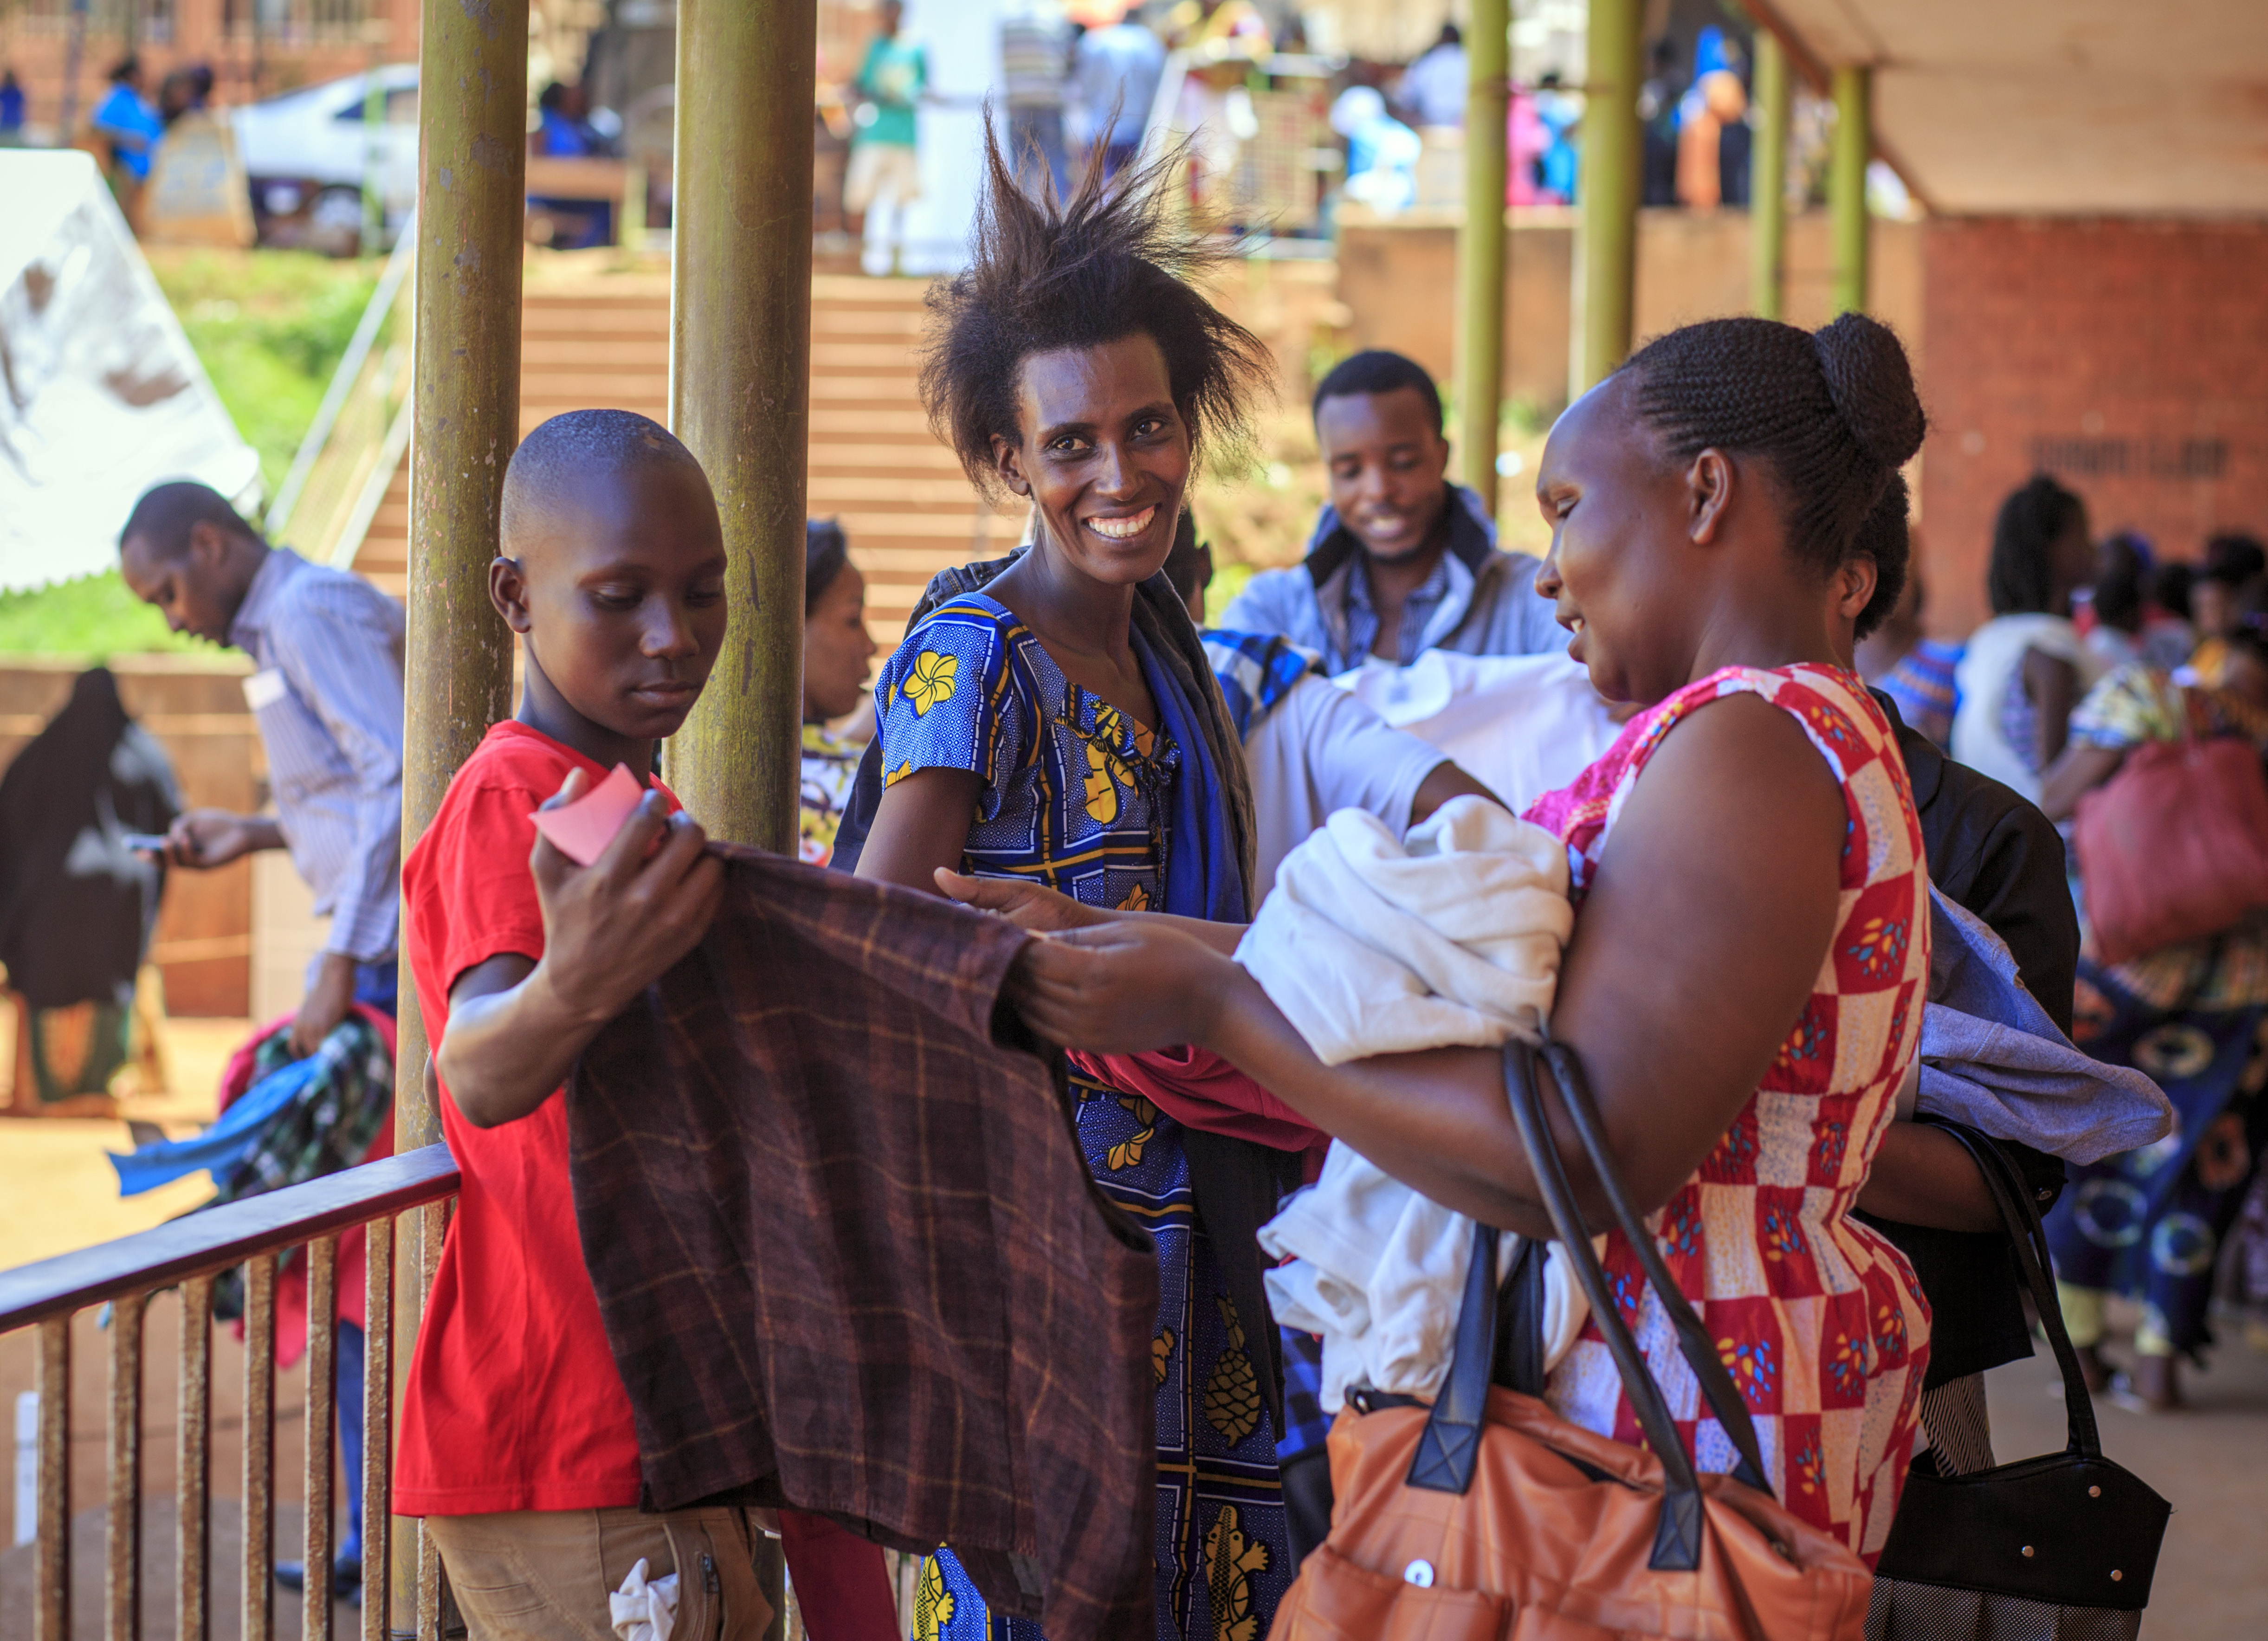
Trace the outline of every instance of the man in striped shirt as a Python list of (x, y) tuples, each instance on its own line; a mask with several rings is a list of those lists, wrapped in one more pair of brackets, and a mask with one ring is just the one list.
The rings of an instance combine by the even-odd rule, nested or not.
[(121, 537), (123, 577), (136, 595), (162, 611), (173, 630), (243, 650), (257, 666), (244, 688), (261, 735), (276, 812), (272, 817), (195, 808), (181, 816), (172, 830), (170, 858), (186, 868), (212, 869), (259, 850), (286, 848), (331, 925), (291, 1034), (295, 1055), (311, 1054), (357, 1000), (394, 1010), (402, 762), (404, 623), (401, 607), (360, 578), (269, 546), (215, 491), (197, 482), (158, 485), (139, 500)]

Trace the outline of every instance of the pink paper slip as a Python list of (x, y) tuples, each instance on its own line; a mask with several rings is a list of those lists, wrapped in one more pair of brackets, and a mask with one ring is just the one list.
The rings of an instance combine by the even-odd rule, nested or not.
[(601, 783), (573, 802), (556, 809), (536, 811), (531, 817), (539, 831), (578, 865), (587, 866), (594, 863), (608, 846), (644, 796), (644, 790), (625, 765), (618, 763)]

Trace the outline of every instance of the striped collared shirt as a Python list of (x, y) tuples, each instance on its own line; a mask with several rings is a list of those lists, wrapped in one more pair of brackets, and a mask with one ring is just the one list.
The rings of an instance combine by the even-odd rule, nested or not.
[(402, 766), (404, 616), (400, 607), (357, 576), (306, 562), (289, 549), (277, 548), (257, 572), (231, 628), (229, 642), (252, 657), (258, 669), (244, 686), (263, 741), (281, 829), (298, 872), (315, 891), (315, 910), (333, 918), (326, 950), (366, 963), (390, 956), (396, 948)]

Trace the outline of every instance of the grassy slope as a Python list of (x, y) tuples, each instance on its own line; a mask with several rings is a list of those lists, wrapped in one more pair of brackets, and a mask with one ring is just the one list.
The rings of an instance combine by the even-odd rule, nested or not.
[[(260, 458), (265, 490), (271, 496), (284, 475), (374, 286), (374, 269), (295, 252), (150, 248), (144, 253), (225, 405)], [(0, 653), (96, 655), (210, 648), (169, 634), (158, 614), (133, 599), (114, 571), (30, 592), (0, 595)]]

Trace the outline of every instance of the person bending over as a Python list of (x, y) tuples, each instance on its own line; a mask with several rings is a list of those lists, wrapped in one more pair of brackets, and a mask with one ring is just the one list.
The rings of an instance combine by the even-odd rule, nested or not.
[(1430, 648), (1480, 655), (1539, 654), (1564, 650), (1567, 642), (1535, 588), (1539, 560), (1498, 550), (1494, 528), (1476, 494), (1446, 477), (1450, 452), (1438, 387), (1420, 365), (1396, 353), (1375, 350), (1356, 354), (1336, 365), (1316, 387), (1311, 410), (1330, 490), (1301, 565), (1256, 573), (1224, 613), (1222, 624), (1236, 630), (1281, 635), (1321, 654), (1333, 674), (1363, 664), (1368, 657), (1405, 666)]
[[(1539, 581), (1602, 695), (1651, 704), (1595, 766), (1528, 812), (1567, 841), (1579, 909), (1550, 1024), (1586, 1060), (1615, 1155), (1640, 1211), (1658, 1211), (1666, 1255), (1756, 1415), (1771, 1484), (1786, 1507), (1871, 1557), (1896, 1505), (1913, 1442), (1930, 1324), (1910, 1266), (1882, 1237), (1852, 1220), (1918, 1041), (1929, 954), (1921, 832), (1890, 727), (1848, 664), (1854, 641), (1895, 604), (1906, 567), (1904, 463), (1920, 445), (1924, 421), (1904, 351), (1889, 330), (1854, 313), (1813, 335), (1765, 320), (1712, 320), (1660, 337), (1568, 410), (1550, 437), (1535, 490), (1554, 541)], [(1553, 1234), (1491, 1050), (1447, 1049), (1323, 1066), (1248, 975), (1187, 926), (1142, 918), (1048, 936), (1027, 947), (1011, 977), (1025, 1021), (1048, 1040), (1106, 1053), (1189, 1042), (1224, 1056), (1308, 1119), (1443, 1204), (1525, 1235)], [(1638, 1439), (1605, 1344), (1588, 1328), (1547, 1385), (1558, 1413), (1604, 1436)], [(1605, 1203), (1570, 1130), (1559, 1137), (1585, 1213), (1606, 1224)], [(1726, 1468), (1727, 1446), (1707, 1423), (1683, 1428), (1702, 1468)], [(1641, 1284), (1633, 1253), (1616, 1231), (1604, 1256), (1610, 1281)], [(1640, 1328), (1669, 1382), (1683, 1382), (1668, 1329)]]
[[(432, 1042), (444, 1133), (464, 1178), (407, 1380), (395, 1484), (395, 1510), (426, 1519), (474, 1637), (577, 1641), (610, 1630), (609, 1599), (643, 1558), (652, 1577), (681, 1574), (680, 1632), (736, 1641), (762, 1637), (772, 1615), (753, 1567), (755, 1527), (737, 1508), (641, 1512), (642, 1474), (630, 1406), (601, 1324), (574, 1218), (563, 1083), (600, 1029), (702, 938), (718, 903), (723, 873), (700, 828), (651, 776), (657, 742), (680, 727), (703, 688), (726, 629), (725, 549), (710, 486), (690, 453), (661, 426), (625, 410), (583, 410), (552, 418), (523, 440), (506, 469), (499, 556), (490, 566), (490, 600), (523, 646), (526, 683), (516, 717), (494, 726), (459, 772), (403, 870), (407, 953)], [(830, 1553), (843, 1532), (815, 1522), (825, 1566), (801, 1570), (814, 1636), (881, 1641), (891, 1614), (879, 1547), (855, 1542), (847, 1578)], [(580, 870), (534, 830), (531, 811), (571, 801), (621, 764), (648, 790), (599, 861)], [(794, 1571), (802, 1520), (783, 1511), (780, 1521)]]

